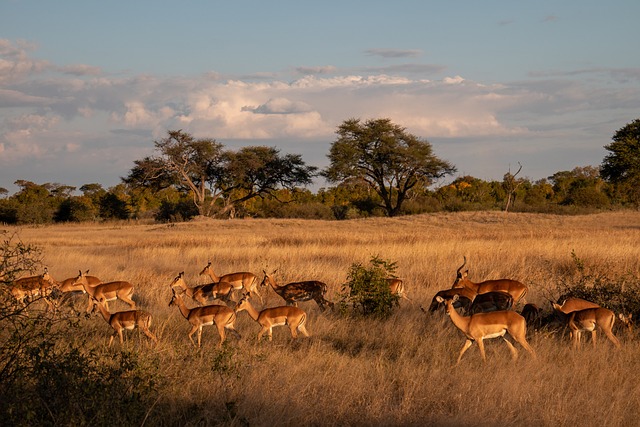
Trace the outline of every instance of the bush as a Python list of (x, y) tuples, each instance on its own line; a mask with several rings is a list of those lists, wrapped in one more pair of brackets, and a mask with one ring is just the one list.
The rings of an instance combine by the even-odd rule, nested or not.
[(396, 263), (373, 256), (370, 261), (370, 265), (368, 268), (359, 263), (352, 264), (347, 277), (347, 282), (344, 284), (340, 302), (340, 309), (343, 314), (347, 313), (350, 306), (355, 312), (365, 316), (371, 316), (381, 318), (386, 318), (392, 314), (394, 307), (398, 306), (399, 297), (391, 293), (387, 279), (395, 277)]

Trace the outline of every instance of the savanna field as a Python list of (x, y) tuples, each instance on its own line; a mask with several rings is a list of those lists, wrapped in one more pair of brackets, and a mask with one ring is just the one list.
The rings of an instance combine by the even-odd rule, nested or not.
[[(619, 351), (600, 333), (596, 350), (587, 339), (578, 350), (571, 349), (568, 334), (528, 330), (528, 341), (537, 353), (535, 360), (516, 343), (521, 357), (512, 362), (507, 346), (499, 339), (487, 341), (487, 362), (483, 364), (477, 346), (470, 347), (457, 368), (455, 361), (466, 339), (445, 315), (424, 313), (437, 290), (450, 288), (465, 255), (471, 281), (511, 277), (530, 286), (525, 301), (535, 303), (548, 312), (561, 283), (573, 283), (581, 273), (605, 274), (610, 278), (640, 278), (640, 212), (627, 211), (575, 216), (489, 212), (442, 213), (402, 217), (333, 221), (287, 219), (199, 220), (171, 225), (126, 223), (63, 225), (1, 229), (18, 234), (22, 242), (39, 246), (49, 273), (59, 282), (86, 270), (104, 281), (126, 280), (134, 284), (136, 306), (153, 314), (151, 329), (159, 338), (157, 346), (137, 330), (126, 332), (124, 347), (116, 339), (111, 347), (106, 346), (113, 331), (99, 315), (79, 317), (55, 346), (75, 346), (107, 363), (123, 351), (133, 353), (153, 381), (147, 394), (140, 397), (146, 408), (134, 424), (154, 426), (227, 425), (273, 426), (416, 425), (487, 426), (631, 426), (640, 424), (640, 340), (626, 328), (613, 327), (623, 346)], [(298, 305), (308, 313), (307, 328), (312, 337), (292, 340), (287, 327), (274, 328), (273, 342), (255, 340), (260, 327), (246, 312), (238, 313), (236, 327), (242, 339), (230, 335), (222, 349), (218, 348), (219, 337), (214, 327), (205, 326), (200, 351), (186, 337), (191, 327), (176, 307), (169, 307), (171, 280), (183, 270), (189, 287), (209, 281), (198, 274), (210, 260), (217, 275), (246, 270), (259, 276), (275, 270), (278, 284), (304, 280), (321, 280), (328, 285), (327, 299), (337, 302), (351, 264), (366, 263), (374, 256), (397, 262), (396, 275), (403, 279), (410, 302), (403, 300), (390, 318), (382, 320), (342, 316), (337, 312), (321, 312), (313, 300)], [(260, 288), (265, 304), (252, 300), (257, 309), (281, 305), (284, 301), (269, 288)], [(115, 426), (123, 423), (118, 402), (111, 401)], [(87, 296), (77, 296), (73, 305), (83, 314), (87, 307)], [(129, 309), (118, 300), (110, 304), (112, 311)], [(66, 420), (52, 419), (50, 424), (67, 425)], [(585, 269), (578, 272), (576, 256)]]

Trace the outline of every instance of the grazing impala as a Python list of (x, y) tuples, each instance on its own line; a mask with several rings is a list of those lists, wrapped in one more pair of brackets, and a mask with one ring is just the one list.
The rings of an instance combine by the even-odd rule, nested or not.
[[(86, 293), (85, 289), (81, 283), (76, 284), (76, 280), (77, 276), (66, 279), (60, 283), (60, 290), (63, 294), (78, 293)], [(88, 269), (85, 274), (88, 286), (93, 287), (99, 284), (103, 283), (102, 280), (95, 276), (88, 275), (89, 271)]]
[[(236, 314), (233, 310), (226, 306), (220, 305), (208, 305), (197, 307), (191, 309), (187, 308), (180, 294), (172, 288), (172, 298), (169, 303), (169, 306), (177, 305), (181, 313), (189, 322), (193, 326), (188, 335), (192, 343), (200, 349), (201, 345), (202, 327), (210, 325), (216, 325), (220, 338), (219, 348), (226, 339), (226, 329), (235, 334), (238, 339), (241, 338), (240, 334), (235, 330), (234, 325), (236, 318)], [(197, 346), (192, 337), (197, 330)]]
[(498, 311), (511, 310), (513, 305), (513, 297), (508, 293), (500, 291), (494, 291), (476, 295), (471, 304), (467, 312), (468, 315), (485, 312)]
[(561, 306), (552, 302), (554, 309), (564, 314), (569, 314), (574, 311), (577, 311), (590, 308), (597, 308), (601, 306), (585, 299), (574, 297), (568, 297)]
[(458, 297), (454, 303), (454, 308), (463, 308), (465, 314), (469, 309), (470, 305), (475, 298), (477, 294), (468, 288), (464, 287), (460, 288), (455, 288), (438, 291), (432, 300), (429, 310), (431, 312), (437, 311), (440, 307), (445, 308), (445, 303), (437, 301), (439, 296), (443, 301), (450, 300), (456, 295), (458, 295)]
[(43, 274), (35, 276), (26, 277), (15, 280), (10, 286), (9, 291), (19, 305), (26, 309), (26, 301), (33, 301), (37, 298), (41, 298), (46, 302), (48, 311), (55, 309), (50, 299), (59, 287), (59, 283), (52, 278), (48, 272), (48, 268), (45, 267)]
[(455, 296), (450, 300), (445, 300), (441, 297), (437, 297), (438, 302), (442, 303), (445, 302), (447, 313), (456, 327), (464, 333), (467, 339), (462, 349), (459, 354), (456, 364), (459, 364), (463, 355), (474, 342), (477, 342), (483, 361), (486, 361), (485, 349), (483, 340), (493, 338), (502, 337), (507, 344), (514, 360), (518, 357), (518, 353), (512, 343), (507, 340), (504, 336), (507, 332), (515, 340), (519, 343), (535, 358), (535, 353), (526, 340), (526, 323), (524, 318), (514, 311), (498, 311), (486, 313), (480, 313), (469, 316), (461, 316), (455, 309), (453, 305), (459, 297)]
[(73, 285), (81, 284), (86, 292), (89, 296), (89, 303), (87, 313), (92, 311), (96, 301), (104, 304), (106, 309), (108, 310), (108, 301), (113, 301), (118, 299), (130, 305), (131, 308), (135, 309), (136, 305), (134, 301), (131, 299), (134, 291), (134, 288), (132, 284), (126, 281), (117, 281), (102, 283), (94, 287), (89, 286), (86, 274), (80, 271)]
[(305, 312), (300, 308), (292, 306), (284, 306), (269, 308), (263, 310), (259, 312), (251, 305), (247, 297), (243, 296), (235, 308), (235, 313), (246, 310), (250, 317), (259, 323), (262, 327), (256, 339), (260, 341), (265, 332), (268, 334), (269, 341), (272, 341), (272, 328), (276, 326), (288, 325), (293, 339), (297, 339), (297, 331), (300, 331), (304, 336), (309, 337), (309, 334), (306, 329), (305, 325), (307, 317)]
[(472, 290), (478, 294), (495, 291), (502, 291), (511, 294), (513, 298), (513, 304), (516, 305), (519, 301), (523, 299), (527, 292), (528, 287), (524, 284), (515, 280), (507, 279), (488, 280), (486, 281), (475, 283), (468, 279), (468, 270), (463, 273), (461, 270), (466, 264), (466, 257), (465, 255), (463, 264), (457, 269), (456, 278), (453, 284), (452, 288), (457, 288), (466, 287)]
[(581, 335), (583, 331), (587, 331), (591, 332), (592, 342), (595, 349), (596, 344), (596, 326), (600, 327), (607, 337), (617, 348), (621, 347), (619, 340), (614, 335), (612, 330), (615, 322), (616, 316), (611, 310), (601, 307), (595, 307), (574, 311), (567, 314), (561, 311), (563, 307), (553, 302), (553, 306), (556, 311), (561, 313), (568, 318), (568, 325), (571, 332), (570, 336), (573, 342), (574, 349), (580, 345)]
[(184, 279), (184, 272), (180, 272), (179, 275), (174, 278), (170, 285), (171, 288), (178, 287), (188, 296), (201, 305), (205, 305), (214, 299), (220, 299), (226, 302), (229, 300), (233, 290), (233, 285), (228, 282), (221, 282), (205, 284), (192, 287), (188, 287)]
[(123, 345), (123, 330), (132, 330), (138, 327), (155, 343), (159, 342), (156, 337), (149, 329), (151, 323), (152, 317), (148, 312), (141, 310), (134, 310), (111, 313), (108, 310), (105, 306), (105, 303), (102, 303), (94, 298), (94, 304), (92, 310), (92, 314), (97, 307), (104, 319), (115, 331), (111, 337), (109, 343), (110, 347), (116, 335), (119, 335), (120, 344)]
[(213, 269), (211, 261), (209, 261), (202, 271), (198, 274), (203, 275), (208, 275), (214, 283), (223, 282), (228, 282), (232, 285), (234, 290), (239, 291), (243, 289), (252, 296), (255, 293), (263, 303), (262, 298), (257, 289), (258, 278), (255, 274), (248, 272), (239, 272), (226, 274), (222, 276), (217, 276)]
[(297, 303), (313, 299), (318, 305), (323, 312), (326, 304), (333, 309), (334, 303), (326, 300), (324, 296), (327, 290), (327, 285), (319, 281), (306, 281), (289, 283), (281, 286), (277, 284), (274, 278), (277, 270), (270, 274), (263, 270), (264, 277), (260, 285), (261, 287), (270, 285), (272, 289), (286, 301), (287, 305), (297, 306)]

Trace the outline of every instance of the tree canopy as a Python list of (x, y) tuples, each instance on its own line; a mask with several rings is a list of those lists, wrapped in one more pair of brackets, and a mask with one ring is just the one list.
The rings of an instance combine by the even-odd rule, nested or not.
[(289, 154), (282, 156), (277, 149), (269, 147), (244, 147), (236, 152), (225, 150), (223, 145), (211, 138), (197, 139), (182, 130), (171, 130), (167, 137), (155, 142), (157, 156), (134, 161), (135, 165), (127, 177), (122, 179), (125, 183), (158, 191), (165, 188), (174, 187), (180, 191), (190, 193), (200, 215), (211, 216), (218, 200), (222, 199), (224, 204), (219, 214), (233, 214), (237, 205), (253, 198), (275, 195), (279, 188), (293, 189), (298, 186), (310, 184), (317, 168), (305, 165), (300, 155)]
[(633, 202), (637, 204), (640, 202), (640, 193), (637, 188), (640, 184), (640, 119), (637, 119), (617, 131), (612, 138), (612, 142), (604, 147), (604, 148), (610, 152), (604, 159), (601, 165), (600, 171), (602, 178), (619, 186), (623, 192), (626, 192)]
[(343, 122), (337, 129), (338, 138), (332, 144), (329, 155), (330, 165), (322, 174), (332, 183), (345, 182), (355, 179), (363, 181), (380, 196), (382, 202), (380, 206), (385, 210), (388, 216), (394, 216), (398, 214), (404, 201), (410, 196), (412, 190), (430, 186), (435, 180), (457, 171), (453, 165), (435, 156), (430, 143), (407, 132), (405, 128), (395, 124), (389, 119), (366, 120), (363, 124), (360, 119), (350, 119)]

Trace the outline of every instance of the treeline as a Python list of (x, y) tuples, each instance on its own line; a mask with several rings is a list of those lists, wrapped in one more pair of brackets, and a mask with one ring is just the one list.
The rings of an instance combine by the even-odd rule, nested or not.
[[(21, 189), (10, 197), (6, 189), (0, 188), (0, 223), (25, 224), (140, 219), (152, 219), (159, 222), (186, 221), (198, 216), (225, 218), (239, 217), (333, 219), (339, 220), (365, 217), (407, 215), (429, 212), (475, 210), (494, 210), (557, 213), (583, 213), (597, 210), (640, 206), (640, 118), (628, 124), (613, 134), (612, 142), (604, 147), (609, 152), (599, 167), (587, 166), (559, 172), (535, 182), (520, 176), (522, 164), (514, 174), (509, 170), (500, 181), (486, 181), (470, 176), (459, 177), (448, 185), (436, 186), (437, 182), (456, 172), (455, 166), (435, 155), (429, 142), (409, 133), (388, 119), (367, 120), (349, 119), (340, 124), (329, 154), (330, 164), (324, 171), (306, 164), (298, 154), (281, 154), (275, 147), (249, 146), (232, 152), (212, 138), (196, 138), (181, 130), (169, 130), (166, 137), (154, 142), (157, 154), (134, 161), (134, 166), (120, 184), (105, 190), (98, 182), (81, 186), (79, 196), (75, 187), (54, 183), (39, 184), (22, 180), (14, 182)], [(332, 186), (313, 193), (306, 188), (316, 176), (323, 176)]]
[[(408, 215), (429, 212), (483, 210), (504, 210), (508, 207), (508, 211), (558, 213), (584, 213), (605, 209), (635, 207), (634, 200), (629, 199), (628, 193), (617, 191), (616, 186), (603, 180), (596, 167), (588, 166), (560, 172), (548, 178), (533, 182), (525, 178), (518, 179), (507, 173), (503, 181), (486, 181), (469, 176), (459, 177), (451, 183), (431, 190), (426, 189), (415, 194), (402, 205), (401, 215)], [(5, 190), (0, 203), (0, 222), (8, 224), (39, 224), (112, 220), (145, 219), (161, 222), (189, 221), (200, 213), (190, 196), (171, 187), (156, 192), (124, 183), (106, 189), (96, 183), (76, 187), (54, 183), (37, 184), (29, 181), (19, 180), (14, 183), (21, 189), (11, 196)], [(386, 215), (379, 196), (367, 186), (358, 182), (346, 182), (333, 187), (322, 188), (315, 193), (303, 188), (278, 190), (272, 195), (249, 199), (236, 207), (235, 216), (265, 218), (347, 219)], [(225, 208), (221, 200), (213, 211), (220, 211)]]

